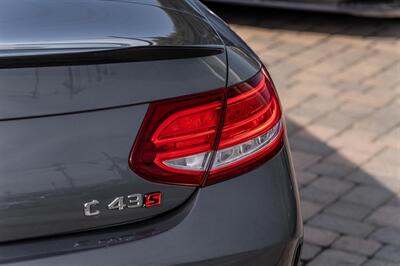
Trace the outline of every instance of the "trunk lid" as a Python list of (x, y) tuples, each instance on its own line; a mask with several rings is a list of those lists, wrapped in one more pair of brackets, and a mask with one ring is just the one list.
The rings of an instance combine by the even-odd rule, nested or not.
[[(199, 68), (215, 67), (224, 68), (224, 56), (212, 57), (223, 52), (223, 43), (207, 21), (184, 1), (177, 1), (173, 4), (167, 1), (158, 1), (158, 7), (151, 2), (147, 4), (137, 4), (144, 1), (111, 1), (89, 0), (78, 1), (26, 0), (18, 1), (6, 0), (0, 2), (0, 25), (7, 23), (7, 27), (0, 27), (0, 119), (8, 119), (65, 113), (142, 103), (171, 95), (185, 94), (188, 90), (202, 90), (183, 83), (181, 80), (194, 75), (187, 71), (195, 71)], [(197, 57), (173, 64), (174, 70), (165, 71), (171, 64), (167, 59), (180, 59), (189, 57)], [(127, 66), (122, 64), (110, 65), (100, 64), (121, 61), (138, 62)], [(159, 79), (167, 82), (156, 87), (149, 83), (153, 79)], [(194, 84), (202, 84), (207, 77), (196, 75)], [(176, 92), (169, 92), (164, 88), (170, 85), (176, 87)], [(132, 81), (141, 89), (133, 92)], [(59, 66), (51, 68), (42, 66)]]
[[(0, 24), (6, 21), (8, 26), (0, 28), (0, 242), (89, 230), (147, 219), (171, 210), (185, 203), (196, 188), (151, 183), (136, 175), (128, 166), (129, 153), (148, 107), (148, 103), (155, 100), (191, 94), (224, 87), (226, 83), (226, 61), (222, 43), (207, 22), (184, 1), (181, 12), (178, 4), (164, 6), (159, 3), (140, 4), (127, 1), (99, 1), (95, 0), (75, 1), (20, 1), (6, 0), (0, 2)], [(150, 208), (137, 208), (109, 209), (108, 205), (121, 196), (126, 204), (128, 195), (137, 194), (144, 195), (153, 192), (162, 192), (162, 205)], [(84, 203), (98, 201), (93, 211), (99, 210), (99, 215), (84, 216)], [(131, 56), (129, 60), (107, 60), (115, 58), (111, 51), (121, 58), (126, 55)], [(10, 66), (10, 59), (18, 60), (18, 65)]]

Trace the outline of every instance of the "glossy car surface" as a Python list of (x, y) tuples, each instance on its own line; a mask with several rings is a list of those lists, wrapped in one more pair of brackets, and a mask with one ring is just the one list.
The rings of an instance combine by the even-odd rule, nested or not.
[[(198, 1), (116, 1), (86, 0), (73, 2), (66, 0), (0, 0), (0, 24), (6, 21), (7, 27), (0, 28), (0, 263), (7, 265), (139, 265), (292, 265), (297, 260), (302, 241), (302, 228), (298, 192), (284, 130), (278, 148), (255, 165), (210, 184), (179, 184), (170, 181), (160, 182), (137, 171), (134, 157), (151, 110), (158, 104), (216, 93), (227, 95), (232, 88), (266, 73), (256, 55), (217, 17)], [(162, 193), (162, 203), (154, 207), (132, 206), (132, 195), (147, 196), (154, 192)], [(211, 176), (210, 165), (203, 176)], [(92, 210), (87, 204), (97, 202)], [(217, 153), (214, 147), (209, 154)], [(177, 169), (174, 177), (181, 175)], [(220, 103), (226, 105), (226, 97)]]
[(400, 0), (206, 0), (212, 2), (221, 2), (228, 3), (274, 7), (282, 8), (306, 10), (312, 10), (328, 12), (342, 13), (362, 16), (383, 17), (391, 17), (396, 18), (400, 17)]

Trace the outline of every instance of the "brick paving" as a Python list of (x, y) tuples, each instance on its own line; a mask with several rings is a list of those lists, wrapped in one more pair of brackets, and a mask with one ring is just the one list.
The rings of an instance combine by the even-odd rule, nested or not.
[(232, 27), (257, 53), (267, 66), (277, 85), (286, 115), (294, 162), (301, 190), (303, 214), (305, 225), (305, 242), (301, 265), (317, 266), (346, 265), (383, 266), (400, 265), (400, 20), (374, 19), (316, 13), (286, 11), (249, 7), (211, 5), (212, 9), (229, 23)]

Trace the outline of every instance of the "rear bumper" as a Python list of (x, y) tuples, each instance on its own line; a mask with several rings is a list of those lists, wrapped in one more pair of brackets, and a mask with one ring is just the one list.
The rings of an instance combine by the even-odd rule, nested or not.
[(188, 202), (178, 210), (163, 217), (154, 218), (151, 222), (143, 222), (143, 226), (136, 224), (106, 231), (102, 230), (68, 236), (0, 245), (0, 261), (8, 265), (22, 265), (26, 266), (37, 265), (120, 265), (233, 265), (292, 266), (296, 251), (302, 240), (302, 225), (298, 192), (291, 164), (288, 150), (285, 146), (273, 159), (256, 169), (246, 174), (228, 181), (198, 190)]
[(349, 0), (325, 1), (317, 0), (313, 1), (305, 0), (232, 0), (206, 0), (210, 2), (219, 2), (234, 3), (250, 5), (258, 5), (272, 7), (292, 9), (329, 12), (349, 14), (361, 16), (376, 17), (396, 18), (400, 17), (400, 1), (394, 0), (390, 2), (386, 0)]

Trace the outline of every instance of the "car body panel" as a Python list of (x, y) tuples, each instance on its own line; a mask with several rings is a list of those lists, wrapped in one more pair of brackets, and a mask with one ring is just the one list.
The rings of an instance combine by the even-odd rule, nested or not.
[(230, 63), (228, 71), (227, 86), (229, 87), (239, 83), (244, 80), (247, 80), (254, 76), (254, 74), (261, 70), (262, 65), (252, 57), (248, 55), (242, 50), (239, 48), (228, 46), (227, 45), (226, 50), (227, 56)]
[[(136, 224), (121, 232), (117, 228), (105, 235), (96, 233), (62, 237), (47, 242), (39, 239), (29, 244), (22, 242), (0, 248), (0, 261), (9, 262), (6, 266), (17, 265), (31, 266), (36, 265), (59, 265), (67, 262), (72, 265), (147, 265), (249, 265), (290, 265), (293, 258), (294, 250), (297, 246), (302, 233), (302, 228), (296, 183), (286, 147), (270, 161), (246, 174), (231, 180), (208, 187), (200, 189), (186, 205), (191, 208), (178, 211), (185, 216), (175, 218), (170, 217), (168, 221), (155, 219), (147, 229), (148, 235), (143, 238), (135, 238), (137, 232), (143, 232), (143, 228)], [(16, 260), (19, 256), (32, 259), (13, 263), (13, 255)], [(169, 223), (176, 224), (171, 228), (164, 230), (158, 228)], [(46, 255), (39, 253), (48, 248)], [(20, 251), (29, 249), (29, 254)], [(80, 250), (81, 252), (68, 253), (75, 250)], [(40, 252), (34, 256), (35, 252)]]
[(237, 84), (252, 77), (255, 73), (259, 72), (262, 66), (261, 60), (259, 58), (251, 49), (236, 33), (231, 30), (227, 24), (212, 12), (203, 4), (199, 2), (196, 2), (199, 8), (217, 32), (221, 39), (224, 41), (228, 65), (227, 82), (227, 87)]
[[(85, 52), (78, 48), (81, 44), (86, 49), (107, 49), (96, 45), (110, 44), (110, 39), (120, 41), (119, 45), (131, 49), (145, 45), (130, 42), (139, 39), (153, 47), (222, 46), (222, 53), (211, 56), (163, 60), (150, 60), (123, 63), (81, 64), (72, 65), (0, 68), (0, 158), (0, 242), (53, 235), (87, 230), (142, 220), (170, 210), (183, 203), (194, 192), (196, 188), (165, 185), (148, 182), (129, 169), (128, 162), (129, 155), (149, 102), (226, 87), (227, 64), (222, 41), (204, 17), (158, 5), (126, 1), (110, 1), (88, 0), (74, 2), (66, 1), (34, 1), (24, 0), (20, 2), (10, 1), (1, 1), (1, 19), (7, 20), (10, 26), (1, 30), (0, 55), (20, 58), (61, 54), (68, 53), (84, 56)], [(115, 198), (139, 193), (143, 195), (160, 190), (163, 194), (163, 205), (153, 208), (127, 208), (123, 211), (107, 210), (107, 205)], [(99, 216), (85, 217), (83, 209), (84, 203), (98, 200), (101, 204)], [(46, 9), (50, 16), (39, 16)], [(21, 10), (20, 14), (4, 10)], [(192, 5), (188, 1), (184, 6), (188, 9)], [(78, 46), (71, 49), (71, 43)], [(112, 47), (107, 50), (119, 50)]]
[[(18, 1), (6, 0), (0, 2), (0, 21), (5, 21), (9, 27), (0, 27), (0, 64), (3, 56), (12, 61), (12, 56), (25, 58), (29, 55), (44, 55), (58, 53), (77, 53), (77, 57), (84, 52), (102, 50), (115, 50), (127, 48), (188, 47), (205, 47), (210, 46), (223, 48), (223, 42), (204, 17), (193, 15), (196, 7), (189, 2), (173, 3), (168, 1), (140, 4), (141, 1), (111, 1), (89, 0), (71, 2), (63, 0), (59, 1), (44, 0), (36, 1), (28, 0)], [(67, 66), (18, 68), (0, 69), (0, 120), (83, 111), (149, 102), (155, 100), (220, 88), (225, 86), (226, 66), (226, 56), (222, 53), (218, 55), (183, 59), (163, 60), (116, 64), (78, 65)], [(19, 12), (9, 12), (9, 10), (19, 10)], [(175, 11), (181, 7), (183, 11)], [(45, 17), (42, 12), (47, 12)]]
[[(197, 1), (133, 0), (115, 1), (83, 0), (84, 5), (99, 4), (104, 12), (109, 12), (103, 7), (114, 4), (119, 6), (112, 12), (131, 6), (155, 10), (149, 18), (159, 15), (174, 21), (177, 27), (170, 27), (170, 34), (161, 34), (158, 40), (154, 28), (145, 26), (152, 37), (139, 35), (158, 47), (163, 47), (164, 41), (176, 47), (220, 47), (224, 51), (214, 55), (181, 59), (149, 60), (138, 62), (63, 65), (10, 68), (0, 68), (0, 172), (0, 263), (7, 265), (58, 265), (67, 263), (73, 265), (264, 265), (292, 266), (296, 252), (302, 241), (302, 227), (298, 193), (286, 138), (283, 149), (270, 160), (249, 172), (230, 180), (203, 188), (185, 187), (152, 183), (136, 175), (128, 166), (128, 157), (149, 103), (157, 100), (198, 93), (233, 85), (244, 81), (260, 71), (262, 63), (246, 44), (218, 18)], [(135, 209), (124, 211), (106, 210), (98, 217), (84, 217), (82, 203), (95, 199), (106, 202), (124, 194), (160, 191), (164, 194), (162, 206), (140, 210)], [(204, 31), (197, 31), (191, 26), (204, 23)], [(60, 51), (74, 54), (69, 43)], [(39, 46), (39, 53), (50, 53), (49, 49)], [(78, 33), (85, 28), (73, 21)], [(73, 30), (68, 30), (66, 35), (71, 41)], [(143, 17), (145, 12), (130, 11)], [(38, 0), (51, 5), (50, 0)], [(60, 14), (66, 20), (68, 14)], [(116, 23), (123, 28), (127, 26)]]
[[(193, 193), (196, 188), (165, 185), (148, 182), (130, 170), (127, 161), (137, 132), (147, 109), (147, 104), (130, 107), (68, 115), (0, 122), (0, 132), (2, 132), (0, 140), (0, 203), (0, 242), (42, 236), (85, 230), (145, 219), (177, 207)], [(161, 190), (163, 194), (162, 205), (151, 208), (126, 208), (122, 211), (106, 209), (107, 205), (116, 197), (140, 193), (144, 194)], [(91, 217), (84, 216), (83, 203), (95, 200), (99, 200), (100, 215)]]
[(226, 85), (226, 58), (224, 54), (214, 56), (182, 59), (110, 64), (75, 66), (42, 67), (26, 68), (0, 69), (0, 120), (47, 115), (51, 115), (92, 110), (144, 103), (156, 100), (221, 88)]
[[(61, 0), (56, 1), (48, 0), (23, 0), (19, 1), (3, 0), (0, 4), (0, 16), (2, 23), (7, 23), (7, 27), (0, 27), (0, 55), (11, 53), (23, 55), (26, 51), (43, 49), (47, 50), (56, 49), (58, 53), (63, 50), (63, 44), (68, 48), (78, 49), (89, 48), (91, 43), (93, 48), (115, 48), (145, 46), (210, 45), (223, 44), (210, 26), (201, 16), (197, 16), (186, 11), (190, 6), (186, 3), (176, 3), (176, 9), (166, 8), (159, 2), (159, 6), (148, 4), (141, 4), (135, 1), (112, 1), (90, 0), (73, 1)], [(9, 12), (9, 10), (17, 10), (20, 12)], [(182, 7), (184, 11), (178, 11)]]

